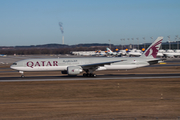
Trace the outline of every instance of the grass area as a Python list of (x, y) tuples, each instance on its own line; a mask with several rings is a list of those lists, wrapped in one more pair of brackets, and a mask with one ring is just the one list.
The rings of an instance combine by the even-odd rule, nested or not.
[(172, 79), (147, 79), (125, 80), (113, 80), (79, 81), (71, 81), (37, 82), (6, 82), (0, 83), (0, 105), (1, 103), (0, 112), (0, 119), (7, 119), (5, 120), (13, 119), (17, 120), (22, 119), (33, 119), (35, 120), (40, 119), (47, 120), (51, 119), (74, 120), (88, 120), (93, 119), (97, 120), (102, 119), (102, 120), (117, 119), (135, 119), (133, 118), (142, 119), (154, 119), (157, 117), (160, 119), (174, 119), (180, 116), (180, 81), (177, 77)]

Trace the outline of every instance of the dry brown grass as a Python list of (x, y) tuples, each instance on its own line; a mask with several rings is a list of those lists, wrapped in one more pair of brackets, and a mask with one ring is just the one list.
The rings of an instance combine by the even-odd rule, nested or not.
[[(133, 120), (137, 117), (137, 120), (149, 120), (159, 118), (160, 120), (167, 119), (171, 119), (176, 120), (180, 114), (180, 78), (175, 78), (169, 79), (146, 79), (110, 80), (66, 81), (33, 82), (0, 82), (0, 119), (5, 120), (22, 120), (26, 119), (41, 120), (39, 119), (48, 120), (58, 120), (56, 119), (65, 120), (110, 120), (114, 118), (115, 120), (120, 119), (128, 119)], [(164, 74), (169, 73), (180, 73), (180, 67), (172, 67), (154, 67), (140, 68), (133, 70), (123, 71), (125, 70), (115, 71), (101, 71), (95, 73), (99, 74), (133, 74), (160, 73)], [(26, 72), (25, 75), (28, 76), (56, 76), (61, 75), (59, 71), (53, 72)], [(10, 77), (17, 76), (21, 75), (17, 72), (6, 72), (4, 73), (0, 73), (1, 76)]]
[(71, 119), (73, 120), (94, 119), (98, 120), (101, 119), (105, 120), (106, 119), (135, 119), (133, 118), (142, 119), (154, 119), (157, 117), (163, 119), (174, 119), (180, 116), (180, 81), (177, 77), (176, 79), (152, 79), (140, 80), (107, 80), (85, 81), (65, 81), (43, 82), (6, 82), (0, 83), (0, 119), (18, 119), (60, 119), (67, 120)]

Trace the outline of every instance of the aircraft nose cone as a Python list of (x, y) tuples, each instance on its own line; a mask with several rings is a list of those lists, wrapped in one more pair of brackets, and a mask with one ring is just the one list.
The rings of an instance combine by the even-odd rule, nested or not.
[(10, 66), (11, 69), (15, 69), (15, 66), (13, 65)]
[(13, 66), (13, 65), (11, 65), (10, 67), (12, 70)]

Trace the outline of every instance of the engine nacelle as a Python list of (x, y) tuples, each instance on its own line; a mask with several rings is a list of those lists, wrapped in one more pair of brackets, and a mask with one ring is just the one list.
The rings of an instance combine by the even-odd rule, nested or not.
[(68, 75), (76, 75), (80, 74), (83, 70), (82, 69), (80, 66), (69, 66), (68, 68), (67, 66), (67, 71)]

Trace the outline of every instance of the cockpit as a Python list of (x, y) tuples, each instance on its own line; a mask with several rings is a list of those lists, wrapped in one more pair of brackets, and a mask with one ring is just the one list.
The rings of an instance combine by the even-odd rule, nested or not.
[(12, 69), (16, 69), (14, 68), (18, 67), (17, 62), (13, 63), (10, 67)]
[(17, 65), (17, 63), (13, 63), (12, 65)]

